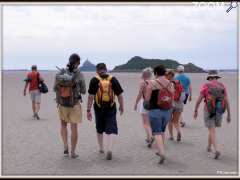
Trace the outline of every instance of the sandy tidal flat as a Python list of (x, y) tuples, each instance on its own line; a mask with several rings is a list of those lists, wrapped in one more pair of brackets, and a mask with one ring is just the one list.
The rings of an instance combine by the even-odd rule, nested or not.
[[(63, 157), (63, 146), (60, 137), (60, 123), (56, 109), (55, 95), (52, 90), (55, 72), (41, 72), (49, 88), (50, 92), (46, 95), (42, 95), (42, 104), (40, 113), (41, 121), (32, 120), (31, 103), (29, 95), (23, 96), (24, 81), (26, 72), (3, 72), (2, 81), (2, 124), (3, 145), (2, 148), (2, 171), (3, 175), (230, 175), (237, 175), (238, 169), (238, 83), (236, 74), (223, 74), (224, 78), (221, 81), (227, 86), (231, 107), (232, 123), (228, 125), (225, 120), (226, 114), (224, 117), (223, 127), (217, 130), (219, 147), (222, 153), (222, 155), (218, 161), (208, 157), (206, 150), (207, 142), (207, 130), (204, 126), (203, 121), (202, 104), (197, 121), (192, 118), (195, 103), (199, 93), (200, 85), (205, 82), (206, 74), (190, 74), (193, 88), (193, 100), (185, 107), (183, 117), (187, 124), (182, 130), (183, 134), (183, 138), (181, 143), (166, 141), (166, 153), (167, 159), (164, 165), (157, 165), (159, 158), (155, 155), (156, 145), (151, 149), (147, 148), (145, 142), (145, 134), (142, 125), (141, 119), (138, 113), (133, 111), (133, 107), (138, 86), (140, 74), (135, 73), (125, 74), (114, 74), (120, 81), (124, 90), (125, 108), (124, 116), (118, 117), (119, 134), (114, 148), (112, 161), (106, 161), (104, 156), (98, 154), (98, 148), (96, 138), (94, 121), (89, 123), (86, 118), (86, 104), (87, 96), (85, 95), (83, 101), (83, 121), (79, 128), (79, 142), (77, 146), (78, 159), (69, 159)], [(87, 85), (94, 73), (84, 73)]]

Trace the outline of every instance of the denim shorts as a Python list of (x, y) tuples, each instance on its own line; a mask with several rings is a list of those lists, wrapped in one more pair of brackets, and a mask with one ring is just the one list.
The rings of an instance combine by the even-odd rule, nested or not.
[(166, 127), (170, 119), (172, 114), (172, 110), (165, 110), (157, 109), (153, 109), (149, 111), (149, 117), (152, 130), (153, 135), (157, 135), (161, 134), (160, 135), (164, 134)]
[(95, 115), (96, 127), (97, 133), (101, 134), (105, 132), (107, 134), (115, 134), (117, 135), (118, 133), (117, 120), (116, 118), (117, 112), (115, 104), (114, 107), (110, 108), (97, 108), (96, 105), (94, 109), (95, 111)]

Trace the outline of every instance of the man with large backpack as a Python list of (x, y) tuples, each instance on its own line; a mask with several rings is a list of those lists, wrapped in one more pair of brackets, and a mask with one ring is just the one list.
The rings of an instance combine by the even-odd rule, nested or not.
[(26, 96), (26, 92), (29, 85), (29, 92), (31, 99), (32, 103), (33, 119), (35, 119), (39, 120), (40, 118), (38, 112), (39, 114), (40, 109), (41, 97), (41, 93), (39, 89), (39, 87), (40, 83), (44, 81), (40, 74), (37, 70), (37, 66), (36, 65), (32, 65), (31, 69), (32, 71), (27, 74), (27, 78), (23, 81), (27, 82), (25, 83), (24, 92), (24, 96)]
[(200, 90), (200, 94), (195, 106), (194, 117), (196, 119), (198, 115), (198, 110), (199, 106), (203, 99), (204, 99), (205, 104), (204, 109), (204, 119), (205, 125), (208, 129), (209, 130), (208, 141), (207, 151), (212, 153), (212, 147), (213, 145), (215, 156), (213, 158), (218, 159), (220, 155), (217, 144), (216, 139), (216, 133), (215, 128), (217, 127), (221, 127), (223, 114), (227, 109), (227, 121), (229, 124), (231, 120), (230, 111), (230, 107), (225, 86), (221, 83), (217, 81), (220, 77), (215, 70), (210, 70), (207, 79), (209, 82), (204, 84)]
[(60, 70), (56, 75), (55, 79), (54, 90), (56, 93), (56, 99), (58, 111), (61, 122), (61, 134), (64, 145), (64, 155), (69, 156), (68, 140), (67, 133), (68, 135), (67, 128), (67, 124), (70, 123), (71, 127), (71, 158), (76, 158), (79, 156), (75, 152), (76, 147), (78, 139), (78, 125), (82, 120), (82, 112), (81, 99), (82, 101), (81, 94), (86, 94), (86, 86), (84, 78), (78, 67), (80, 64), (80, 57), (76, 54), (72, 54), (69, 59), (69, 63), (67, 64), (67, 68), (59, 69)]
[(94, 106), (96, 126), (97, 136), (99, 147), (99, 153), (104, 154), (103, 139), (103, 134), (105, 131), (106, 137), (106, 142), (107, 146), (106, 148), (107, 152), (106, 157), (107, 161), (112, 159), (112, 151), (113, 141), (114, 137), (118, 134), (117, 119), (116, 121), (117, 110), (115, 100), (115, 95), (118, 98), (120, 115), (122, 115), (124, 110), (123, 101), (123, 90), (120, 84), (117, 79), (113, 76), (108, 74), (106, 65), (103, 63), (99, 63), (96, 67), (97, 75), (91, 79), (88, 92), (89, 93), (87, 107), (87, 119), (91, 122), (92, 118), (91, 108), (94, 100)]

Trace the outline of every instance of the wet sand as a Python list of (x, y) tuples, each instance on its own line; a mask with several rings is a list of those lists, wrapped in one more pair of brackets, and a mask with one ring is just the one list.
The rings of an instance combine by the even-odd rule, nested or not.
[[(138, 113), (133, 111), (133, 107), (137, 90), (140, 74), (135, 73), (121, 74), (118, 73), (114, 74), (120, 81), (124, 89), (125, 107), (125, 112), (123, 116), (118, 116), (119, 135), (114, 148), (112, 161), (106, 161), (105, 156), (98, 154), (98, 149), (95, 132), (95, 123), (86, 121), (86, 102), (87, 96), (85, 95), (83, 101), (84, 115), (83, 121), (79, 128), (79, 142), (77, 146), (78, 159), (63, 158), (63, 146), (60, 137), (60, 124), (56, 110), (55, 95), (52, 89), (55, 72), (43, 72), (42, 74), (49, 88), (50, 92), (46, 95), (42, 95), (42, 104), (40, 113), (41, 121), (32, 120), (31, 103), (29, 95), (24, 98), (23, 93), (24, 84), (23, 81), (26, 72), (3, 72), (2, 95), (2, 134), (3, 138), (2, 157), (2, 171), (3, 175), (229, 175), (238, 173), (238, 107), (237, 74), (225, 74), (221, 81), (225, 83), (227, 87), (231, 106), (232, 124), (228, 125), (225, 120), (226, 115), (224, 115), (223, 127), (217, 130), (218, 142), (222, 155), (219, 160), (213, 160), (206, 151), (207, 139), (207, 130), (204, 126), (203, 120), (202, 105), (199, 112), (199, 116), (197, 120), (192, 119), (195, 102), (199, 93), (200, 86), (205, 80), (206, 74), (190, 74), (193, 88), (193, 100), (185, 107), (183, 117), (187, 124), (182, 130), (183, 134), (183, 139), (181, 143), (166, 140), (166, 153), (167, 159), (164, 165), (157, 165), (159, 158), (155, 155), (156, 145), (151, 149), (147, 148), (145, 142), (145, 134), (142, 125), (141, 119)], [(95, 74), (91, 73), (84, 73), (88, 86), (90, 78)]]

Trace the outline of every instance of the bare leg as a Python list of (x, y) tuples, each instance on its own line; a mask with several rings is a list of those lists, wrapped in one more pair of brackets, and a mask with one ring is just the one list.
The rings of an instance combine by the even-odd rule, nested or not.
[(163, 139), (162, 135), (155, 135), (155, 139), (157, 144), (158, 151), (160, 155), (164, 155), (164, 146)]
[(215, 128), (209, 128), (210, 138), (211, 141), (210, 141), (213, 146), (213, 147), (216, 153), (217, 150), (218, 151), (217, 145), (216, 134)]
[(36, 103), (35, 105), (36, 109), (36, 113), (39, 113), (40, 109), (40, 103)]
[(173, 126), (172, 119), (171, 119), (168, 125), (169, 134), (170, 136), (170, 140), (173, 140)]
[(107, 144), (106, 142), (107, 146), (107, 151), (112, 151), (113, 147), (113, 142), (116, 135), (112, 134), (107, 134), (106, 136), (106, 140)]
[(208, 140), (208, 144), (207, 151), (210, 152), (211, 150), (212, 143), (211, 140), (210, 130), (209, 129)]
[(147, 135), (147, 140), (150, 141), (151, 141), (152, 137), (152, 130), (150, 124), (149, 119), (147, 114), (142, 114), (143, 124), (143, 126)]
[(67, 137), (68, 132), (67, 134), (67, 123), (62, 120), (61, 121), (61, 134), (64, 146), (65, 150), (68, 146), (68, 142)]
[(103, 145), (103, 134), (101, 134), (97, 133), (97, 138), (99, 146), (100, 153), (101, 152), (105, 151), (104, 150)]
[(180, 122), (181, 112), (174, 112), (173, 115), (173, 122), (174, 126), (178, 133), (182, 133), (180, 131)]
[(75, 155), (75, 152), (78, 139), (78, 126), (77, 125), (79, 124), (75, 123), (71, 123), (71, 154), (74, 155)]
[(34, 116), (36, 112), (35, 102), (32, 101), (32, 109)]

